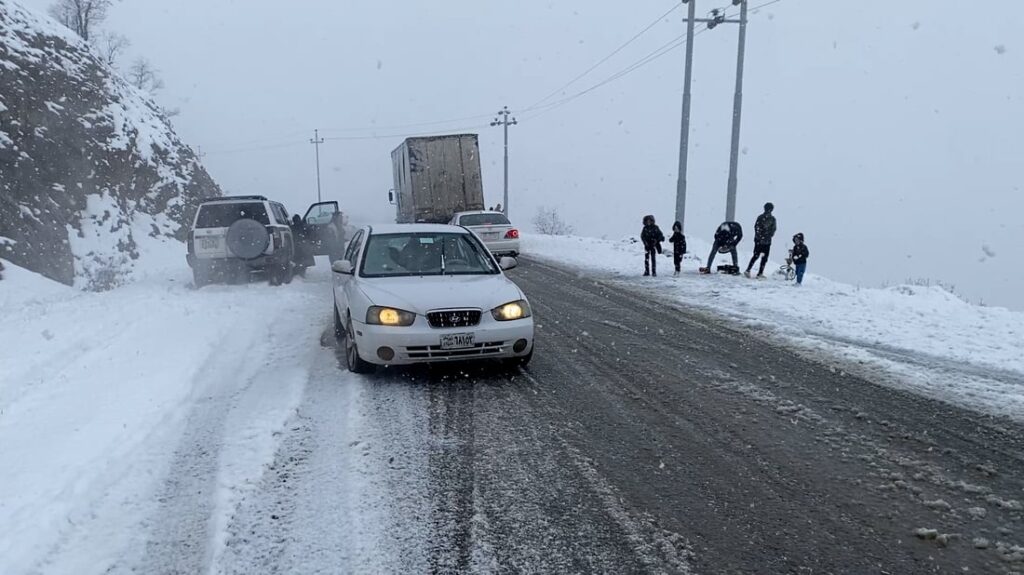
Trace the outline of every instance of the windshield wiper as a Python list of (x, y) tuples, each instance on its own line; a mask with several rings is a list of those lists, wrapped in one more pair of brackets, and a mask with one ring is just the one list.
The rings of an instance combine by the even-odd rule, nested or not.
[(441, 245), (442, 249), (441, 250), (441, 276), (445, 275), (446, 262), (445, 251), (445, 243), (442, 238)]

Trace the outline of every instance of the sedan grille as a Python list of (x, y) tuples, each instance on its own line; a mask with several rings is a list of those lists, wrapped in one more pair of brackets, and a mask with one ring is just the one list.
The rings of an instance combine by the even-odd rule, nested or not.
[(475, 326), (479, 324), (481, 316), (481, 310), (445, 310), (427, 313), (427, 318), (430, 325), (435, 328), (441, 328), (462, 327)]

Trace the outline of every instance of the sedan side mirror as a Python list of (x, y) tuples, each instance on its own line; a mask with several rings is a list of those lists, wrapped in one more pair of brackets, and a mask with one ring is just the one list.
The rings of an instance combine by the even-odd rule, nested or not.
[(518, 260), (515, 258), (506, 256), (499, 259), (499, 265), (502, 270), (507, 271), (516, 268), (518, 265)]
[(338, 260), (333, 262), (331, 267), (332, 271), (336, 273), (349, 275), (353, 274), (353, 267), (350, 261), (346, 260)]

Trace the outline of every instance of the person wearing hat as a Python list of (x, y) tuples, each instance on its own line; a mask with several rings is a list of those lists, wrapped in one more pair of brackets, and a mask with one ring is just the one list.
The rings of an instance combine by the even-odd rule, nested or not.
[(749, 278), (752, 267), (760, 255), (761, 260), (757, 277), (764, 278), (764, 270), (768, 260), (772, 240), (777, 228), (777, 223), (775, 218), (772, 213), (774, 208), (773, 203), (769, 202), (764, 205), (764, 212), (758, 216), (755, 222), (754, 248), (753, 255), (745, 271), (745, 275)]
[(791, 251), (792, 264), (794, 264), (796, 275), (796, 285), (802, 285), (802, 281), (806, 268), (809, 251), (804, 241), (804, 233), (798, 233), (793, 236), (794, 246)]
[(655, 223), (655, 219), (653, 215), (648, 215), (643, 218), (643, 228), (641, 234), (641, 240), (644, 246), (645, 251), (644, 276), (657, 276), (657, 257), (662, 251), (661, 243), (666, 240), (663, 233)]

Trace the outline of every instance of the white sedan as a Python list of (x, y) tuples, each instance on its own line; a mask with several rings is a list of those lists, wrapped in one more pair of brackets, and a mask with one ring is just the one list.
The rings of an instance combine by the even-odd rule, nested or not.
[(371, 373), (377, 365), (398, 365), (480, 359), (499, 359), (519, 365), (527, 365), (533, 354), (534, 327), (530, 305), (522, 291), (502, 272), (518, 265), (514, 258), (503, 258), (498, 262), (476, 235), (461, 227), (431, 224), (398, 224), (362, 228), (352, 237), (343, 259), (331, 263), (334, 274), (334, 319), (336, 336), (343, 340), (349, 369), (357, 373)]
[(450, 222), (453, 225), (463, 226), (477, 234), (492, 253), (499, 257), (504, 256), (518, 257), (520, 250), (519, 232), (501, 211), (468, 211), (456, 213)]

